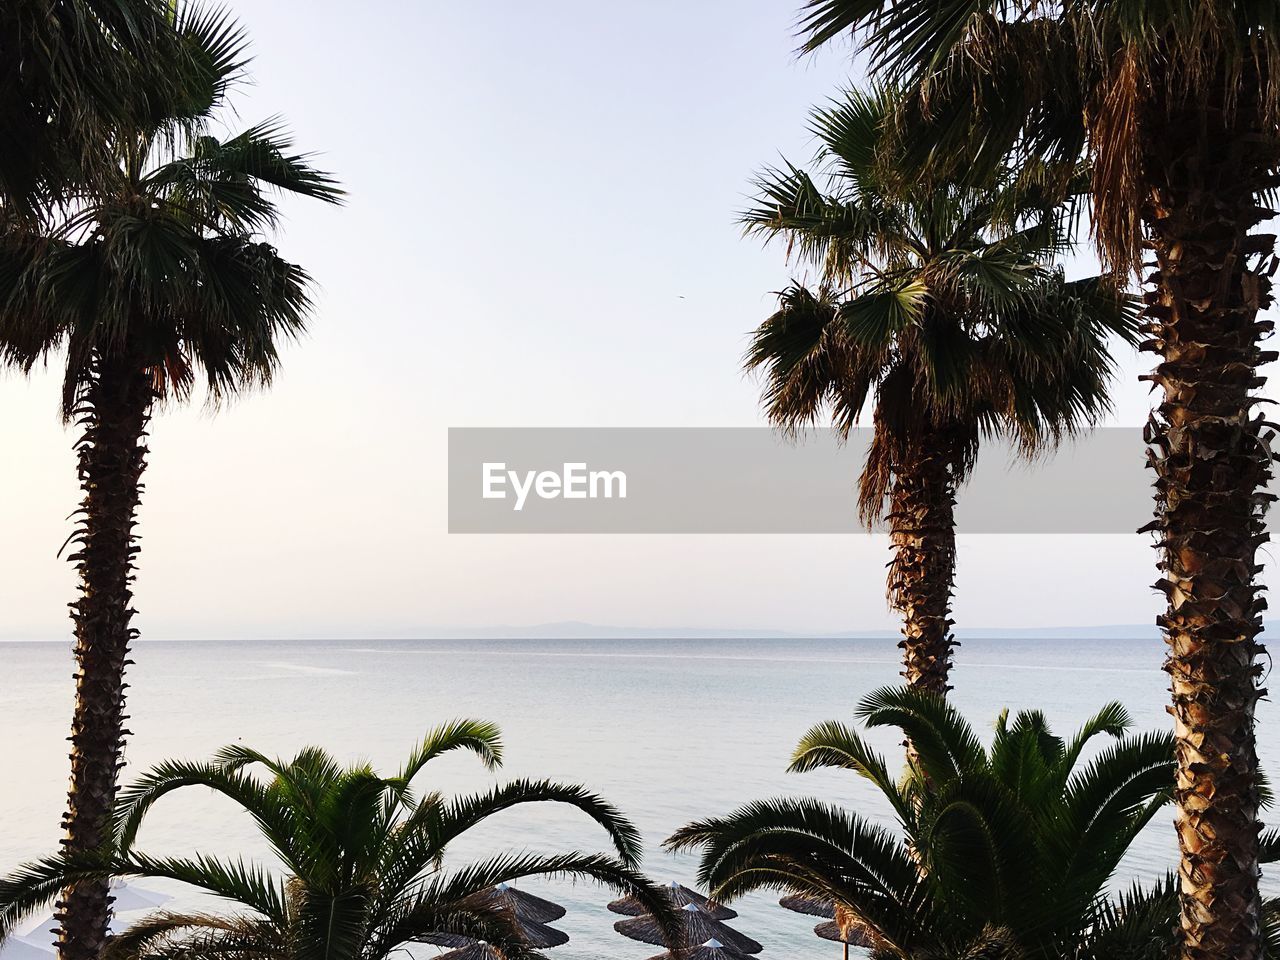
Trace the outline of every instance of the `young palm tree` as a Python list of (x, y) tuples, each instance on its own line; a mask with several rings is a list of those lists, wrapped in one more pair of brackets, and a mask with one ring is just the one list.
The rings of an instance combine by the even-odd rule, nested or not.
[[(176, 960), (187, 957), (232, 957), (244, 960), (383, 960), (413, 943), (460, 937), (487, 942), (509, 960), (540, 957), (524, 939), (517, 916), (492, 894), (495, 885), (533, 876), (564, 876), (601, 882), (636, 898), (674, 934), (679, 922), (663, 892), (636, 871), (642, 848), (635, 828), (611, 805), (580, 786), (519, 779), (478, 795), (449, 798), (434, 790), (416, 794), (411, 784), (431, 760), (449, 751), (470, 750), (490, 769), (500, 766), (503, 751), (495, 725), (463, 719), (433, 729), (394, 777), (381, 777), (366, 764), (342, 768), (327, 752), (311, 746), (286, 762), (238, 745), (227, 746), (209, 763), (164, 762), (123, 791), (115, 811), (111, 850), (94, 855), (62, 856), (27, 865), (0, 883), (0, 941), (20, 918), (47, 903), (65, 885), (84, 881), (148, 877), (178, 880), (235, 905), (237, 912), (162, 911), (145, 918), (106, 945), (103, 960)], [(158, 858), (135, 850), (138, 831), (151, 807), (169, 793), (192, 786), (211, 788), (246, 810), (277, 857), (285, 875), (275, 876), (255, 865), (198, 854), (191, 858)], [(499, 812), (539, 801), (566, 804), (582, 811), (606, 831), (618, 855), (502, 853), (458, 869), (444, 869), (449, 845)], [(252, 774), (256, 767), (266, 771), (266, 781)]]
[[(276, 189), (335, 202), (341, 197), (332, 180), (297, 155), (277, 124), (258, 125), (223, 141), (201, 131), (244, 62), (244, 37), (224, 16), (178, 13), (174, 27), (218, 79), (216, 90), (195, 115), (169, 116), (148, 127), (118, 130), (107, 144), (91, 189), (68, 202), (44, 208), (38, 227), (12, 220), (0, 234), (0, 355), (28, 369), (55, 350), (66, 350), (63, 414), (79, 426), (80, 524), (73, 534), (81, 597), (71, 606), (76, 635), (77, 693), (71, 740), (72, 769), (65, 845), (70, 854), (96, 850), (107, 838), (124, 738), (124, 676), (132, 638), (132, 585), (137, 544), (134, 529), (146, 452), (146, 427), (157, 402), (187, 399), (200, 378), (215, 401), (270, 380), (278, 362), (277, 342), (300, 332), (309, 308), (305, 270), (281, 258), (262, 233), (273, 226), (277, 210), (268, 191)], [(94, 960), (106, 934), (110, 904), (103, 884), (80, 884), (67, 895), (62, 916), (62, 960)]]
[(1090, 157), (1097, 243), (1106, 261), (1122, 273), (1141, 267), (1144, 246), (1153, 251), (1155, 269), (1146, 279), (1146, 348), (1160, 357), (1150, 379), (1164, 394), (1147, 428), (1156, 483), (1158, 534), (1167, 611), (1159, 620), (1167, 638), (1178, 746), (1176, 820), (1181, 852), (1181, 955), (1188, 960), (1254, 960), (1261, 955), (1255, 705), (1259, 697), (1261, 610), (1256, 549), (1267, 538), (1263, 528), (1271, 455), (1262, 418), (1254, 415), (1261, 365), (1276, 356), (1258, 345), (1273, 325), (1257, 315), (1272, 303), (1274, 236), (1255, 230), (1269, 216), (1280, 165), (1280, 6), (1270, 0), (1193, 0), (1183, 3), (998, 0), (887, 3), (882, 0), (809, 0), (805, 19), (806, 47), (814, 48), (852, 28), (866, 37), (876, 67), (914, 93), (906, 107), (920, 152), (944, 157), (958, 143), (979, 144), (989, 164), (1008, 152), (1061, 161)]
[(881, 519), (886, 503), (894, 557), (888, 580), (889, 599), (903, 617), (904, 676), (913, 688), (945, 693), (952, 646), (950, 607), (955, 568), (955, 500), (958, 487), (971, 472), (983, 436), (1010, 436), (1028, 454), (1096, 420), (1109, 406), (1107, 388), (1114, 368), (1107, 341), (1114, 335), (1133, 342), (1133, 309), (1130, 299), (1098, 278), (1067, 282), (1052, 260), (1067, 246), (1068, 210), (1040, 203), (1032, 186), (1003, 173), (985, 188), (916, 183), (902, 176), (899, 159), (884, 154), (893, 137), (885, 125), (893, 104), (892, 95), (852, 93), (812, 117), (824, 187), (795, 165), (768, 171), (758, 180), (759, 198), (743, 217), (748, 232), (785, 240), (789, 250), (822, 269), (821, 289), (790, 288), (780, 295), (780, 309), (757, 329), (746, 362), (765, 371), (765, 402), (770, 420), (792, 431), (811, 425), (826, 412), (844, 436), (871, 405), (873, 437), (860, 483), (860, 510), (868, 526)]
[(169, 4), (163, 0), (10, 0), (0, 7), (0, 213), (27, 213), (42, 194), (67, 188), (67, 179), (84, 172), (85, 161), (100, 151), (104, 136), (114, 125), (151, 114), (190, 90), (190, 82), (198, 80), (199, 64), (186, 54), (171, 26)]
[[(666, 842), (672, 850), (701, 849), (700, 881), (716, 899), (737, 897), (757, 889), (775, 889), (835, 904), (846, 933), (857, 932), (878, 957), (912, 960), (923, 957), (989, 956), (1046, 960), (1061, 958), (1104, 918), (1106, 887), (1132, 840), (1167, 801), (1173, 766), (1172, 734), (1125, 735), (1132, 722), (1121, 704), (1108, 704), (1068, 741), (1054, 735), (1039, 711), (1000, 716), (989, 750), (949, 703), (937, 694), (909, 688), (885, 688), (866, 697), (856, 712), (868, 727), (900, 727), (917, 751), (900, 782), (858, 733), (837, 721), (817, 725), (803, 737), (792, 759), (791, 770), (848, 769), (871, 781), (887, 800), (901, 830), (901, 837), (856, 813), (814, 800), (785, 798), (751, 803), (724, 817), (688, 824)], [(1102, 734), (1113, 740), (1084, 761), (1085, 747)]]

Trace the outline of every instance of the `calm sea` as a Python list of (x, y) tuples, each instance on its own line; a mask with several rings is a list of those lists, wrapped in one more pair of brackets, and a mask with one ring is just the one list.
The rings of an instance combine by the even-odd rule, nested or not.
[[(896, 646), (889, 640), (750, 640), (190, 642), (139, 644), (130, 678), (128, 776), (165, 757), (203, 758), (230, 741), (286, 756), (304, 744), (321, 744), (344, 760), (366, 759), (390, 772), (422, 733), (441, 720), (464, 715), (500, 722), (508, 749), (505, 770), (495, 778), (465, 756), (443, 758), (421, 783), (446, 791), (479, 790), (504, 777), (533, 776), (586, 783), (621, 807), (643, 831), (651, 849), (645, 866), (654, 879), (692, 881), (693, 863), (661, 853), (659, 842), (675, 827), (755, 798), (784, 794), (824, 796), (881, 819), (887, 812), (872, 790), (851, 774), (786, 775), (785, 762), (797, 738), (815, 721), (847, 717), (860, 695), (897, 679)], [(1042, 708), (1059, 731), (1069, 731), (1108, 699), (1124, 701), (1144, 729), (1166, 725), (1162, 643), (1136, 640), (1001, 640), (968, 640), (957, 652), (954, 700), (985, 734), (1000, 708)], [(71, 706), (71, 657), (63, 645), (5, 643), (0, 688), (0, 867), (55, 850), (66, 779), (66, 736)], [(162, 801), (142, 832), (141, 848), (159, 854), (203, 852), (266, 858), (246, 818), (204, 791)], [(539, 807), (498, 816), (450, 851), (453, 866), (498, 850), (603, 850), (600, 832), (564, 809)], [(591, 885), (527, 884), (570, 908), (560, 926), (573, 940), (551, 954), (560, 960), (641, 960), (660, 951), (617, 936), (604, 905), (612, 895)], [(766, 957), (837, 957), (839, 948), (812, 936), (812, 919), (789, 913), (764, 896), (742, 902), (734, 927), (764, 943)], [(1175, 845), (1167, 817), (1143, 834), (1126, 864), (1126, 876), (1156, 877), (1171, 866)], [(1261, 753), (1274, 783), (1280, 781), (1279, 715), (1270, 701), (1261, 704)], [(886, 752), (898, 747), (887, 731), (876, 738)]]

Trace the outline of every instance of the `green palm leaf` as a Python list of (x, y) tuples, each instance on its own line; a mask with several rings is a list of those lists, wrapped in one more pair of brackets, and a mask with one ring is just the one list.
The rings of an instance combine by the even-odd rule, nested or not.
[(706, 886), (717, 900), (727, 901), (760, 889), (777, 890), (839, 904), (875, 931), (880, 940), (903, 947), (927, 939), (927, 931), (936, 923), (915, 862), (889, 832), (834, 807), (810, 800), (775, 799), (746, 805), (726, 817), (690, 823), (666, 840), (668, 850), (702, 849), (698, 883)]
[(830, 720), (812, 727), (801, 739), (794, 752), (788, 770), (799, 773), (825, 768), (832, 768), (852, 770), (871, 781), (889, 801), (901, 821), (906, 825), (914, 820), (914, 810), (911, 799), (905, 796), (889, 773), (886, 762), (855, 731), (843, 724)]
[(487, 769), (496, 769), (502, 765), (503, 749), (500, 731), (496, 725), (487, 721), (461, 719), (444, 724), (429, 731), (421, 743), (411, 754), (397, 777), (407, 784), (431, 761), (453, 751), (466, 750), (476, 755)]
[[(898, 818), (898, 832), (871, 825), (862, 815), (813, 800), (776, 799), (748, 804), (726, 815), (688, 823), (665, 842), (670, 850), (700, 852), (699, 881), (721, 900), (763, 889), (780, 890), (833, 903), (877, 944), (875, 956), (937, 958), (987, 955), (1036, 960), (1102, 956), (1088, 951), (1113, 945), (1166, 943), (1171, 928), (1152, 927), (1165, 914), (1140, 908), (1137, 896), (1109, 902), (1106, 889), (1131, 842), (1169, 798), (1171, 759), (1169, 733), (1125, 734), (1131, 718), (1116, 703), (1103, 707), (1069, 742), (1054, 734), (1044, 714), (1033, 710), (998, 717), (994, 742), (988, 751), (946, 698), (907, 688), (885, 688), (864, 699), (857, 710), (868, 726), (893, 726), (909, 737), (919, 756), (903, 785), (893, 783), (884, 762), (855, 730), (840, 723), (818, 724), (805, 735), (792, 760), (792, 770), (847, 769), (874, 782)], [(1081, 747), (1100, 734), (1115, 740), (1079, 768)]]
[[(681, 927), (665, 893), (637, 871), (642, 842), (637, 831), (611, 804), (581, 786), (520, 779), (477, 795), (449, 799), (430, 789), (417, 801), (408, 788), (435, 757), (458, 750), (473, 752), (490, 768), (500, 764), (502, 751), (499, 728), (485, 721), (457, 720), (435, 728), (415, 747), (395, 777), (382, 777), (366, 763), (342, 767), (326, 750), (308, 746), (287, 760), (241, 745), (225, 746), (210, 763), (163, 762), (120, 793), (112, 849), (92, 857), (54, 857), (28, 865), (0, 881), (0, 940), (24, 917), (53, 901), (68, 884), (144, 876), (179, 881), (224, 900), (226, 912), (195, 913), (160, 911), (140, 921), (114, 941), (104, 960), (210, 957), (243, 960), (290, 957), (300, 960), (383, 960), (427, 936), (444, 933), (486, 940), (512, 959), (538, 957), (512, 916), (487, 896), (494, 885), (531, 877), (565, 877), (602, 883), (650, 908), (675, 943)], [(138, 851), (139, 834), (150, 810), (167, 795), (191, 786), (210, 788), (244, 808), (279, 857), (283, 878), (261, 865), (197, 854), (186, 858), (159, 858)], [(578, 809), (602, 828), (620, 856), (578, 853), (504, 854), (456, 867), (447, 856), (452, 844), (496, 814), (526, 803), (555, 802)]]
[(891, 281), (876, 284), (841, 304), (837, 314), (844, 327), (844, 333), (855, 346), (870, 353), (879, 354), (885, 351), (893, 338), (922, 318), (929, 293), (927, 285), (920, 280), (907, 278), (905, 282), (895, 283)]
[(944, 699), (922, 691), (899, 687), (883, 687), (869, 694), (860, 701), (854, 714), (870, 727), (896, 726), (903, 730), (919, 754), (924, 771), (929, 778), (940, 783), (959, 778), (971, 771), (985, 768), (987, 764), (986, 751), (972, 729), (954, 706)]

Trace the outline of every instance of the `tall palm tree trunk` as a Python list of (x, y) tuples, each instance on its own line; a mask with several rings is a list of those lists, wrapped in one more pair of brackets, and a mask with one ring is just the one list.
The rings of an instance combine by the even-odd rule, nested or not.
[(1272, 249), (1274, 238), (1249, 232), (1271, 214), (1257, 205), (1277, 156), (1274, 141), (1245, 122), (1260, 115), (1256, 103), (1238, 103), (1234, 112), (1224, 111), (1222, 97), (1157, 112), (1145, 151), (1146, 176), (1156, 187), (1144, 213), (1158, 268), (1146, 297), (1151, 349), (1162, 358), (1149, 379), (1160, 385), (1164, 396), (1147, 429), (1157, 489), (1157, 520), (1148, 527), (1160, 536), (1162, 578), (1156, 586), (1168, 599), (1167, 611), (1158, 620), (1166, 636), (1177, 747), (1176, 827), (1180, 845), (1181, 957), (1185, 960), (1254, 960), (1262, 956), (1255, 706), (1262, 693), (1258, 686), (1262, 600), (1257, 582), (1256, 548), (1267, 539), (1263, 530), (1271, 456), (1252, 411), (1263, 380), (1256, 368), (1276, 355), (1262, 352), (1257, 341), (1272, 325), (1256, 317), (1271, 301), (1269, 279), (1249, 266), (1248, 258)]
[(950, 445), (942, 436), (924, 439), (895, 466), (890, 497), (889, 528), (894, 556), (889, 568), (888, 593), (892, 607), (902, 615), (903, 675), (910, 687), (944, 695), (949, 689), (948, 678), (954, 641), (951, 631), (950, 603), (954, 585), (955, 563), (955, 482), (951, 466)]
[[(71, 605), (76, 637), (76, 700), (71, 738), (71, 778), (63, 844), (67, 855), (82, 855), (97, 852), (108, 838), (119, 768), (123, 765), (125, 678), (129, 646), (138, 633), (131, 626), (135, 512), (139, 502), (146, 450), (143, 438), (155, 392), (149, 377), (126, 357), (99, 358), (91, 385), (83, 392), (75, 414), (83, 432), (78, 445), (79, 476), (84, 496), (80, 506), (81, 521), (73, 538), (80, 546), (73, 555), (80, 577), (80, 598)], [(81, 883), (68, 890), (60, 904), (60, 960), (96, 960), (105, 941), (110, 915), (109, 891), (105, 882)]]

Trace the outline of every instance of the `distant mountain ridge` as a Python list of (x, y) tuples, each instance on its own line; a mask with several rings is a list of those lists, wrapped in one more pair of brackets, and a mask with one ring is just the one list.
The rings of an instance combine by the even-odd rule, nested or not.
[[(141, 641), (154, 640), (468, 640), (641, 640), (648, 639), (731, 640), (881, 639), (896, 643), (901, 636), (892, 628), (827, 632), (805, 632), (767, 628), (645, 627), (605, 625), (579, 621), (564, 621), (527, 625), (502, 624), (480, 627), (345, 626), (322, 632), (311, 630), (238, 631), (201, 636), (180, 636), (151, 633)], [(1080, 626), (961, 628), (956, 630), (957, 639), (1062, 640), (1083, 639), (1158, 640), (1161, 636), (1154, 624), (1084, 625)], [(0, 642), (71, 642), (69, 637), (26, 635), (16, 632), (0, 632)]]
[[(435, 628), (403, 634), (404, 638), (439, 639), (801, 639), (898, 639), (897, 630), (889, 629), (808, 633), (774, 629), (700, 628), (684, 627), (633, 627), (595, 624), (581, 621), (562, 621), (526, 626), (500, 625), (489, 627), (454, 628)], [(1007, 628), (961, 628), (956, 631), (957, 639), (1157, 639), (1161, 636), (1155, 625), (1123, 624), (1113, 625)]]

